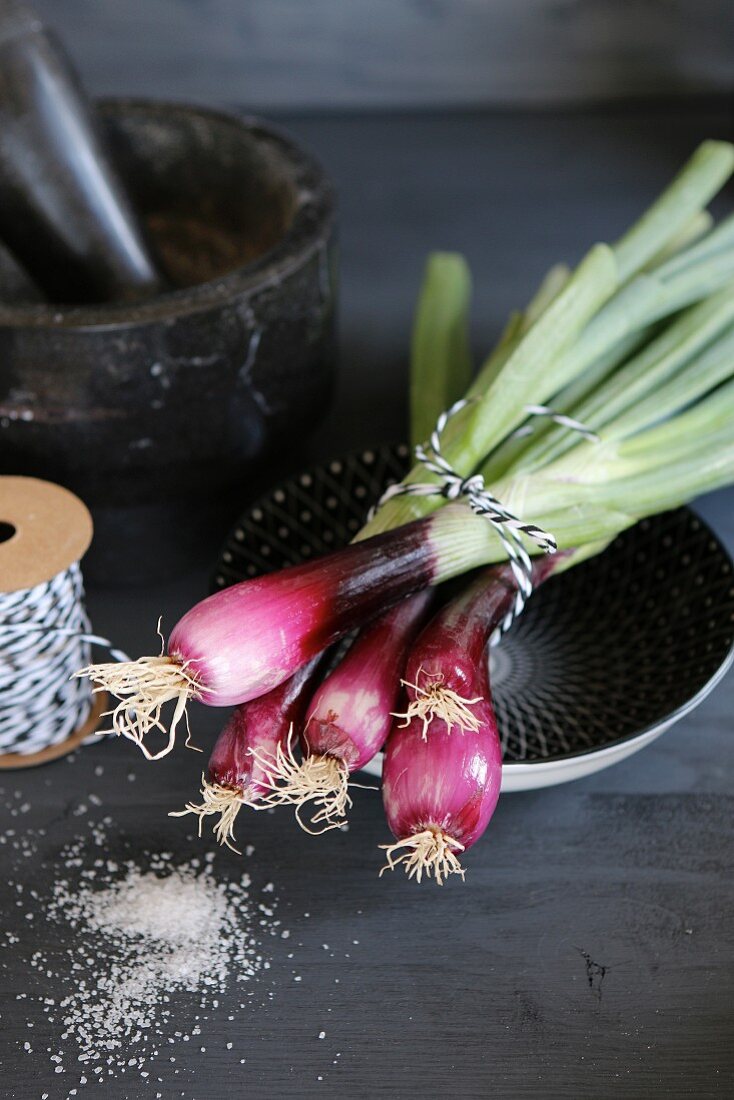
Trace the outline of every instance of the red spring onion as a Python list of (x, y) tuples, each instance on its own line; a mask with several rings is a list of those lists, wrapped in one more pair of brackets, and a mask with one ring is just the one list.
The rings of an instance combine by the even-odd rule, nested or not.
[[(447, 604), (421, 632), (408, 658), (405, 680), (411, 701), (401, 723), (394, 727), (387, 741), (383, 769), (383, 798), (388, 822), (397, 842), (381, 846), (387, 853), (386, 871), (402, 863), (410, 877), (434, 876), (439, 885), (452, 873), (465, 875), (457, 854), (471, 847), (485, 831), (497, 803), (501, 786), (502, 752), (490, 691), (487, 643), (510, 608), (517, 590), (509, 564), (484, 571), (456, 598)], [(533, 561), (532, 584), (541, 584), (568, 554)], [(417, 684), (425, 673), (427, 687)], [(451, 734), (455, 724), (460, 732)]]
[[(96, 682), (96, 690), (107, 690), (122, 700), (111, 713), (113, 731), (135, 740), (149, 760), (158, 758), (172, 749), (177, 725), (185, 714), (188, 701), (194, 698), (208, 705), (227, 706), (248, 701), (274, 689), (318, 653), (404, 597), (481, 564), (494, 544), (490, 526), (458, 504), (450, 505), (428, 517), (349, 546), (318, 559), (227, 588), (200, 602), (182, 617), (170, 635), (167, 654), (127, 662), (93, 665), (78, 672)], [(161, 710), (168, 701), (176, 702), (165, 747), (152, 755), (144, 744), (145, 735), (154, 730), (166, 732)]]
[(476, 727), (454, 734), (445, 722), (437, 718), (432, 721), (430, 737), (425, 739), (422, 720), (416, 716), (405, 726), (395, 726), (387, 741), (383, 766), (383, 798), (388, 824), (397, 841), (380, 847), (386, 852), (387, 862), (381, 873), (402, 864), (407, 874), (420, 882), (424, 874), (441, 885), (450, 874), (465, 875), (457, 854), (473, 846), (485, 830), (497, 803), (501, 786), (502, 756), (496, 721), (489, 694), (487, 674), (477, 679), (472, 687), (479, 699), (475, 706)]
[(171, 813), (174, 817), (192, 813), (198, 815), (200, 836), (204, 817), (216, 814), (220, 817), (213, 828), (219, 842), (235, 850), (233, 843), (235, 821), (242, 805), (261, 810), (267, 805), (266, 797), (272, 788), (271, 770), (283, 753), (288, 754), (294, 728), (300, 725), (305, 713), (313, 683), (322, 666), (322, 657), (317, 657), (299, 670), (289, 679), (267, 694), (243, 704), (236, 708), (217, 739), (209, 760), (208, 777), (202, 776), (202, 803), (189, 802), (183, 811)]
[[(419, 635), (408, 656), (403, 683), (407, 691), (408, 705), (404, 713), (396, 716), (403, 718), (407, 727), (415, 717), (422, 721), (424, 738), (433, 719), (442, 719), (450, 733), (454, 725), (465, 731), (478, 729), (482, 718), (474, 709), (483, 697), (472, 695), (489, 639), (511, 608), (517, 592), (517, 586), (509, 564), (485, 569), (454, 599), (445, 605), (431, 620)], [(548, 577), (568, 555), (562, 552), (532, 561), (532, 582), (535, 587)]]
[(320, 826), (318, 832), (341, 826), (351, 803), (348, 791), (349, 775), (364, 766), (383, 746), (393, 724), (393, 712), (401, 690), (399, 678), (407, 651), (425, 618), (432, 593), (424, 591), (402, 601), (361, 631), (342, 660), (317, 689), (310, 704), (302, 736), (303, 759), (299, 763), (291, 752), (278, 754), (278, 766), (272, 777), (279, 780), (278, 788), (269, 797), (269, 804), (294, 804), (299, 825), (311, 833), (314, 829), (304, 824), (299, 812), (305, 804), (311, 803), (315, 809), (309, 826)]

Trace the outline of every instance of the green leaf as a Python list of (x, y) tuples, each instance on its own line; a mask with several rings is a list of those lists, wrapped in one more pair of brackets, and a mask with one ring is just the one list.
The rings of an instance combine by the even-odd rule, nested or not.
[(437, 252), (429, 256), (419, 297), (414, 323), (411, 348), (410, 389), (410, 433), (413, 446), (427, 440), (440, 414), (463, 396), (470, 383), (473, 369), (469, 342), (468, 325), (471, 296), (471, 275), (465, 259), (458, 253)]

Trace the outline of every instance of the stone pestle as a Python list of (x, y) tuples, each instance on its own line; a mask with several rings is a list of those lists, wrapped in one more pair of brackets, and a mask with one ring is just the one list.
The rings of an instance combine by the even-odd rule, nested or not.
[(49, 299), (61, 303), (130, 301), (156, 295), (165, 285), (132, 205), (110, 159), (96, 117), (59, 42), (28, 6), (17, 0), (0, 0), (0, 238)]

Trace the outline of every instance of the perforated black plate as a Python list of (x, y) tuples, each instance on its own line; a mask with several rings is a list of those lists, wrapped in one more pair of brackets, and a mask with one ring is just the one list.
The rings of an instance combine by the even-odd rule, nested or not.
[[(734, 658), (734, 576), (730, 557), (711, 531), (691, 510), (685, 508), (643, 521), (619, 537), (602, 555), (550, 581), (534, 594), (525, 612), (492, 654), (492, 683), (507, 765), (548, 764), (601, 752), (664, 728), (704, 697)], [(250, 507), (228, 537), (213, 581), (216, 588), (326, 552), (348, 542), (361, 525), (368, 509), (390, 482), (401, 479), (409, 458), (407, 447), (382, 447), (325, 463), (283, 483)]]

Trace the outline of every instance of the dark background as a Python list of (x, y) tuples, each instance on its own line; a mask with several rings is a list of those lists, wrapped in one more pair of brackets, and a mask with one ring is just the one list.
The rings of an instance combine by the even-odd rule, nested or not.
[(93, 91), (234, 102), (266, 110), (351, 110), (457, 106), (581, 104), (635, 96), (688, 95), (731, 90), (734, 67), (731, 44), (734, 16), (729, 0), (487, 0), (176, 0), (37, 0), (37, 8), (64, 33)]
[[(167, 1098), (300, 1097), (560, 1098), (729, 1097), (734, 1093), (732, 990), (734, 966), (732, 677), (701, 706), (645, 752), (597, 776), (556, 789), (504, 797), (485, 839), (466, 859), (467, 883), (419, 887), (397, 875), (379, 880), (377, 844), (387, 836), (378, 795), (357, 791), (350, 832), (316, 840), (299, 833), (287, 815), (254, 815), (240, 826), (241, 839), (257, 848), (247, 865), (257, 885), (273, 880), (291, 941), (272, 943), (273, 966), (248, 1011), (229, 1024), (226, 1011), (208, 1024), (207, 1053), (177, 1048), (179, 1075), (156, 1087)], [(663, 97), (606, 107), (588, 103), (588, 80), (544, 58), (557, 83), (533, 82), (534, 109), (500, 109), (497, 102), (527, 98), (519, 59), (511, 94), (442, 93), (450, 77), (423, 73), (423, 93), (391, 92), (391, 110), (365, 113), (414, 61), (407, 39), (391, 50), (390, 84), (372, 58), (351, 114), (360, 36), (321, 73), (311, 61), (296, 71), (312, 75), (304, 100), (328, 113), (292, 112), (249, 59), (269, 56), (253, 29), (270, 6), (173, 2), (110, 5), (48, 0), (43, 7), (75, 44), (93, 90), (142, 92), (281, 106), (278, 118), (321, 157), (337, 183), (341, 202), (342, 248), (341, 379), (336, 403), (316, 435), (303, 443), (299, 463), (402, 434), (410, 316), (426, 251), (437, 247), (465, 251), (476, 277), (473, 340), (486, 351), (509, 310), (527, 301), (543, 272), (556, 260), (575, 260), (593, 239), (613, 239), (658, 192), (701, 138), (734, 136), (729, 86), (732, 71), (721, 4), (642, 4), (640, 48), (652, 38), (661, 62), (650, 82)], [(195, 793), (203, 758), (181, 750), (160, 765), (147, 765), (127, 743), (105, 742), (37, 771), (3, 776), (2, 828), (49, 828), (26, 875), (41, 893), (50, 887), (60, 846), (79, 832), (74, 806), (94, 791), (132, 852), (163, 847), (184, 859), (213, 847), (164, 815)], [(62, 1096), (46, 1055), (24, 1055), (26, 1007), (14, 997), (28, 986), (27, 954), (37, 946), (53, 950), (54, 931), (44, 925), (3, 956), (3, 1093), (12, 1097)], [(168, 625), (207, 589), (207, 568), (151, 590), (89, 592), (94, 627), (133, 654), (149, 650), (158, 613)], [(446, 42), (461, 56), (483, 5), (394, 4), (397, 16), (431, 26), (443, 12)], [(701, 511), (734, 550), (733, 494), (727, 490), (698, 503)], [(615, 4), (527, 5), (596, 27), (596, 36)], [(199, 707), (192, 713), (197, 742), (206, 747), (221, 723), (221, 714)], [(148, 1097), (156, 1093), (136, 1078), (108, 1083), (104, 1097)], [(303, 49), (317, 36), (305, 4), (270, 5), (305, 27)], [(347, 26), (346, 6), (321, 4), (327, 44), (334, 25)], [(224, 10), (241, 31), (237, 52), (213, 17)], [(375, 39), (384, 8), (354, 4)], [(38, 1050), (57, 1042), (53, 1029), (34, 1016)], [(34, 807), (21, 822), (8, 813), (17, 792)], [(223, 850), (216, 858), (222, 876), (238, 870), (239, 858)], [(226, 43), (234, 61), (220, 69), (215, 43)], [(3, 875), (18, 875), (13, 854), (3, 855)], [(644, 53), (620, 52), (645, 74)], [(501, 4), (505, 26), (518, 21), (512, 5)], [(442, 108), (415, 112), (395, 109), (416, 102)], [(187, 54), (207, 24), (195, 65)], [(475, 53), (470, 54), (465, 79), (478, 79)], [(5, 929), (20, 926), (20, 916), (7, 907)], [(618, 82), (611, 93), (647, 90)], [(295, 462), (281, 455), (271, 475)], [(619, 36), (610, 35), (612, 54), (620, 57)], [(148, 32), (155, 19), (162, 30), (155, 42)], [(695, 95), (681, 96), (681, 84), (691, 81)], [(243, 506), (258, 487), (243, 485)], [(669, 50), (671, 25), (682, 31)], [(732, 209), (731, 189), (719, 206)], [(467, 109), (447, 111), (449, 98)]]

